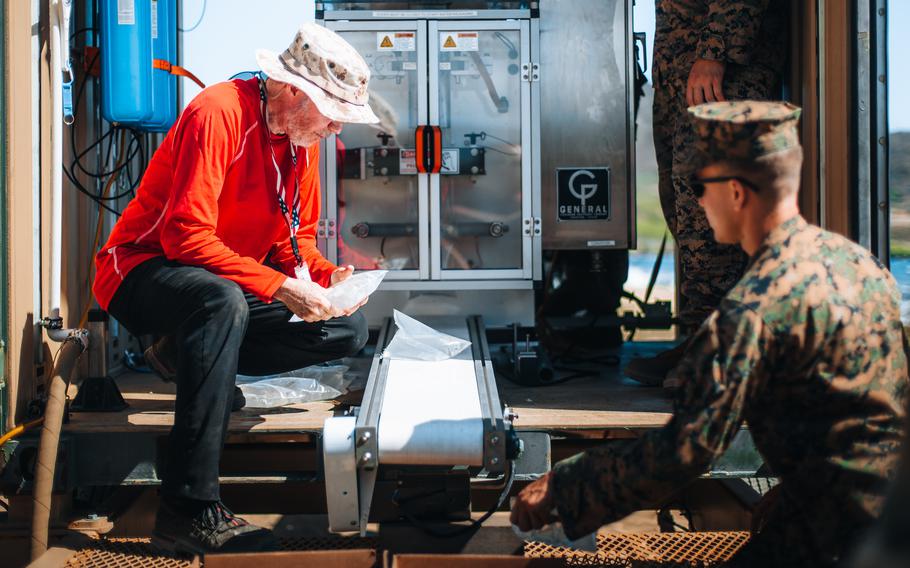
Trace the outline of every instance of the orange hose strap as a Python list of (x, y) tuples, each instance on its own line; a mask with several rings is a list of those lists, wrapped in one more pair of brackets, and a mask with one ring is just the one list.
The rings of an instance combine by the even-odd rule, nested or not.
[(153, 59), (153, 68), (163, 70), (173, 75), (186, 77), (192, 80), (201, 88), (205, 89), (205, 84), (200, 80), (190, 71), (180, 66), (171, 64), (170, 62), (160, 59)]

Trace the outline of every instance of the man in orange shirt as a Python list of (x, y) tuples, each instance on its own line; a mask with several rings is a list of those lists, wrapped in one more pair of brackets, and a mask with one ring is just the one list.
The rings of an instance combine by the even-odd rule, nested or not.
[[(315, 24), (304, 24), (287, 50), (280, 54), (259, 50), (256, 57), (264, 73), (251, 79), (223, 82), (205, 89), (187, 106), (152, 158), (135, 199), (129, 204), (96, 259), (97, 276), (93, 287), (98, 303), (135, 335), (156, 334), (165, 337), (146, 352), (151, 367), (177, 384), (174, 426), (170, 434), (155, 530), (157, 544), (188, 553), (261, 548), (271, 541), (270, 533), (233, 515), (220, 501), (218, 467), (232, 407), (236, 405), (236, 373), (260, 375), (282, 372), (356, 353), (368, 340), (365, 319), (355, 310), (339, 311), (326, 299), (325, 290), (350, 276), (354, 267), (334, 267), (316, 249), (315, 232), (320, 212), (318, 154), (320, 138), (340, 132), (342, 123), (374, 123), (378, 121), (368, 103), (369, 68), (361, 56), (337, 34)], [(293, 314), (304, 321), (289, 322)]]

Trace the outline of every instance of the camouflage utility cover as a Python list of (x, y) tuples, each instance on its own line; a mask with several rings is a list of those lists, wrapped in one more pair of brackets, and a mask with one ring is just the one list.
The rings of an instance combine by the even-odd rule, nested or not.
[(565, 460), (554, 466), (553, 485), (555, 502), (569, 538), (577, 538), (639, 509), (659, 503), (704, 472), (726, 448), (745, 420), (767, 465), (780, 480), (786, 521), (768, 532), (797, 529), (799, 536), (769, 549), (793, 558), (797, 548), (809, 550), (803, 557), (832, 559), (878, 515), (902, 440), (908, 373), (899, 311), (901, 295), (894, 278), (869, 252), (841, 236), (810, 226), (798, 215), (772, 231), (754, 256), (744, 276), (698, 330), (679, 371), (689, 381), (677, 400), (674, 416), (665, 427), (647, 433), (628, 445), (597, 448)]
[(700, 156), (702, 166), (714, 161), (731, 160), (748, 161), (799, 146), (800, 142), (797, 126), (801, 109), (789, 103), (779, 102), (742, 100), (734, 101), (705, 103), (688, 109), (693, 121), (696, 140), (696, 149)]

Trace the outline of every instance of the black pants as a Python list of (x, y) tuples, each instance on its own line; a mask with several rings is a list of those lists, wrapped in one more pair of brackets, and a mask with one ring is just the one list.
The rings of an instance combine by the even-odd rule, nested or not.
[(365, 345), (368, 335), (365, 319), (359, 314), (318, 323), (288, 322), (292, 312), (280, 301), (267, 304), (244, 292), (236, 283), (215, 275), (202, 268), (183, 265), (158, 256), (132, 269), (120, 285), (109, 306), (109, 313), (135, 335), (153, 334), (173, 335), (176, 347), (177, 390), (174, 425), (170, 433), (167, 460), (163, 476), (162, 493), (167, 496), (211, 501), (219, 499), (219, 460), (226, 435), (237, 374), (262, 375), (283, 372), (354, 354)]

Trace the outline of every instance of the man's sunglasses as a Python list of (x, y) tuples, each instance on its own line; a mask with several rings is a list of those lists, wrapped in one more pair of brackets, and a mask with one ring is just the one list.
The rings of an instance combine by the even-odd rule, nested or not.
[(755, 192), (759, 192), (759, 188), (752, 182), (740, 176), (722, 176), (718, 177), (698, 178), (692, 179), (690, 183), (693, 190), (697, 198), (703, 197), (705, 189), (705, 184), (710, 183), (720, 183), (735, 180), (754, 191)]

